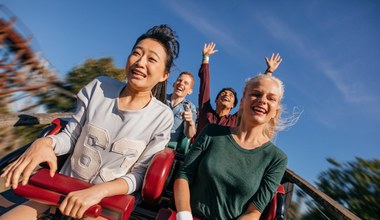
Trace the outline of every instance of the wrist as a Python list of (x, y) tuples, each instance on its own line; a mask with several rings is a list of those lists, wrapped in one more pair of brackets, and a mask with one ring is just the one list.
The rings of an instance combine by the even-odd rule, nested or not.
[(49, 135), (45, 137), (49, 140), (50, 140), (50, 143), (49, 144), (52, 148), (54, 150), (56, 146), (56, 139), (52, 136), (54, 135)]
[(181, 212), (177, 212), (176, 217), (177, 220), (193, 220), (193, 219), (192, 215), (190, 211), (179, 211)]
[(267, 69), (264, 74), (271, 75), (273, 74), (273, 71)]
[(203, 61), (209, 62), (209, 56), (207, 55), (203, 55), (202, 60)]
[(186, 121), (186, 124), (190, 127), (191, 126), (195, 126), (195, 122), (192, 120), (190, 121)]

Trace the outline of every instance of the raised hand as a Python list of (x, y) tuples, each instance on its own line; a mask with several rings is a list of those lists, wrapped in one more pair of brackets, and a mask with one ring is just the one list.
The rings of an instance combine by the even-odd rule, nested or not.
[(219, 51), (217, 50), (215, 50), (216, 44), (214, 42), (210, 42), (212, 43), (204, 44), (203, 52), (203, 56), (209, 56)]
[(16, 189), (18, 185), (20, 177), (22, 176), (22, 184), (25, 185), (28, 181), (32, 172), (40, 163), (45, 162), (49, 163), (50, 169), (50, 175), (53, 176), (57, 169), (57, 158), (53, 150), (52, 143), (52, 139), (48, 137), (44, 137), (36, 140), (31, 145), (20, 157), (10, 164), (5, 168), (3, 173), (0, 177), (5, 178), (5, 187), (7, 187), (11, 184), (14, 189)]
[(271, 75), (279, 66), (282, 61), (282, 59), (279, 54), (279, 53), (276, 54), (276, 56), (273, 52), (269, 60), (268, 57), (265, 57), (267, 67), (266, 72), (266, 74), (270, 74)]
[(189, 138), (193, 138), (196, 133), (196, 125), (193, 119), (193, 115), (190, 107), (189, 104), (186, 104), (185, 110), (186, 111), (181, 113), (181, 114), (184, 121), (184, 134)]

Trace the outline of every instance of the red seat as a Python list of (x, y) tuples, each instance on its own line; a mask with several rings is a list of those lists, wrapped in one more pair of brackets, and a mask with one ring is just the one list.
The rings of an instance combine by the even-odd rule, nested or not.
[(171, 172), (174, 160), (175, 155), (174, 150), (169, 148), (165, 148), (165, 149), (156, 154), (153, 158), (146, 172), (142, 188), (142, 197), (143, 201), (151, 205), (154, 205), (158, 203), (165, 188), (168, 177)]
[[(17, 195), (21, 195), (27, 198), (35, 200), (43, 203), (49, 205), (58, 206), (65, 196), (61, 194), (56, 192), (44, 189), (33, 185), (28, 184), (26, 185), (22, 185), (16, 188), (14, 191)], [(100, 215), (102, 211), (102, 207), (97, 204), (92, 206), (85, 212), (84, 216), (96, 217), (100, 216)]]
[(285, 191), (283, 185), (279, 185), (279, 186), (273, 198), (264, 210), (260, 218), (260, 220), (269, 220), (280, 219), (284, 219), (284, 199)]
[[(45, 169), (41, 169), (31, 177), (28, 184), (24, 186), (20, 185), (14, 190), (16, 194), (31, 199), (46, 203), (51, 204), (52, 200), (50, 196), (54, 194), (54, 192), (65, 195), (72, 191), (75, 191), (90, 187), (92, 184), (84, 181), (73, 178), (57, 173), (53, 177), (50, 177), (49, 170)], [(134, 207), (135, 198), (130, 195), (115, 195), (117, 196), (107, 197), (101, 200), (99, 204), (103, 209), (101, 216), (110, 219), (118, 219), (127, 220), (129, 217)], [(33, 187), (33, 191), (28, 190)], [(59, 200), (57, 204), (60, 202)]]

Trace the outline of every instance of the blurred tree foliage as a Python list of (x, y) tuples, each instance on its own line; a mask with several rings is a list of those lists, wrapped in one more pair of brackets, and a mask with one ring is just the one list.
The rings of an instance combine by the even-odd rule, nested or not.
[(98, 59), (90, 59), (86, 60), (84, 64), (78, 67), (73, 68), (73, 70), (68, 73), (66, 81), (67, 83), (71, 84), (72, 91), (77, 92), (95, 78), (99, 76), (104, 75), (112, 77), (117, 79), (121, 81), (124, 81), (126, 77), (123, 69), (116, 68), (114, 65), (114, 62), (112, 58), (102, 58)]
[(292, 196), (292, 200), (290, 204), (290, 205), (286, 211), (285, 216), (286, 216), (285, 219), (290, 220), (298, 220), (300, 219), (302, 214), (301, 207), (304, 202), (304, 197), (305, 199), (306, 195), (301, 189), (294, 187), (293, 189)]
[[(99, 59), (89, 59), (85, 61), (82, 65), (73, 68), (67, 75), (64, 83), (61, 88), (72, 93), (73, 94), (77, 94), (77, 92), (95, 78), (99, 76), (104, 75), (112, 77), (117, 79), (121, 81), (125, 81), (125, 76), (124, 69), (122, 69), (115, 67), (114, 62), (112, 58), (101, 58)], [(41, 104), (44, 104), (46, 106), (47, 112), (51, 113), (58, 112), (71, 112), (75, 110), (76, 104), (76, 98), (63, 93), (52, 92), (48, 92), (41, 96)]]
[[(327, 160), (333, 167), (321, 173), (316, 184), (319, 189), (341, 204), (359, 217), (366, 220), (376, 220), (380, 219), (380, 160), (376, 159), (370, 160), (366, 160), (361, 158), (357, 158), (353, 161), (344, 163), (340, 163), (331, 158), (327, 158)], [(321, 208), (319, 209), (314, 206), (314, 208), (309, 209), (308, 213), (301, 219), (326, 219), (327, 216), (330, 219), (334, 219), (332, 216), (328, 215), (326, 211)]]
[(296, 201), (292, 201), (287, 211), (286, 212), (286, 219), (291, 220), (296, 220), (300, 219), (300, 204)]

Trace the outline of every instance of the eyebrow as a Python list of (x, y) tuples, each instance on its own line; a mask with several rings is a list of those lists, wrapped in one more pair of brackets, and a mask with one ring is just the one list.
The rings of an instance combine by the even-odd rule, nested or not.
[[(262, 91), (257, 89), (252, 89), (249, 91), (254, 92), (258, 92), (262, 93)], [(280, 97), (280, 95), (275, 93), (268, 93), (269, 95), (273, 95), (279, 97)]]
[[(161, 58), (158, 53), (157, 53), (153, 50), (148, 49), (148, 52), (155, 54), (160, 60)], [(137, 48), (143, 50), (144, 50), (144, 48), (140, 46), (136, 46), (135, 49)]]

